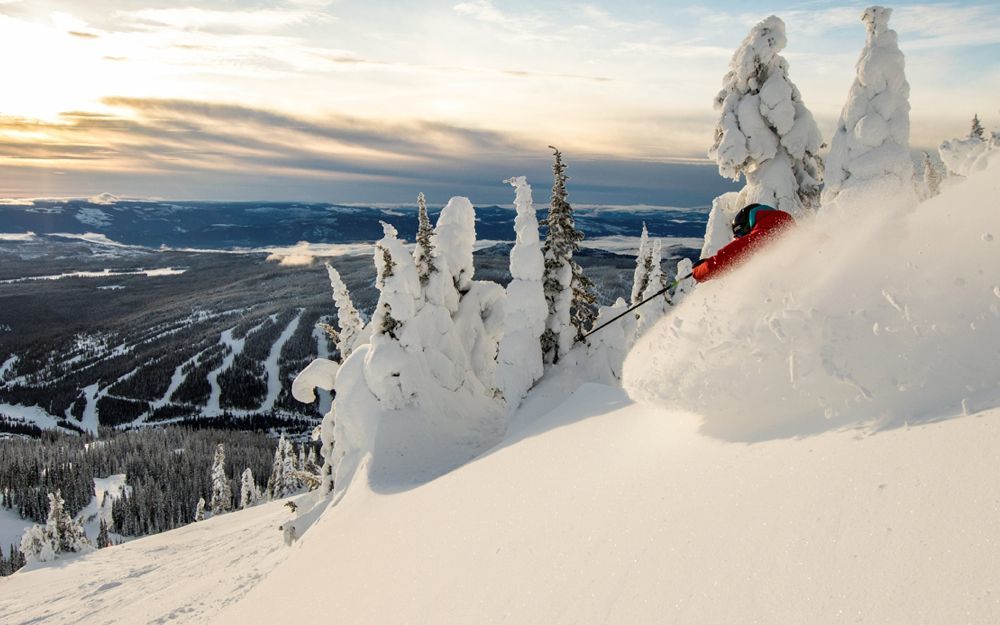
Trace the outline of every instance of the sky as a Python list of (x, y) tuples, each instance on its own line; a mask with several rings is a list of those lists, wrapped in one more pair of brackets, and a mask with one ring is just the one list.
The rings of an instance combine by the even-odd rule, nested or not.
[[(855, 74), (854, 66), (866, 35), (859, 17), (865, 5), (818, 1), (735, 2), (448, 0), (381, 1), (255, 0), (0, 0), (0, 73), (5, 87), (0, 102), (0, 197), (85, 196), (106, 192), (122, 196), (229, 200), (250, 199), (412, 203), (420, 190), (436, 203), (464, 194), (479, 202), (509, 202), (513, 192), (501, 180), (524, 173), (542, 191), (551, 185), (549, 144), (560, 147), (569, 166), (571, 199), (587, 203), (701, 205), (731, 186), (705, 157), (717, 115), (711, 106), (732, 55), (752, 25), (773, 13), (787, 22), (789, 73), (828, 140)], [(1000, 127), (1000, 2), (899, 2), (891, 5), (911, 88), (912, 147), (931, 150), (942, 140), (967, 133), (971, 116), (977, 112), (989, 129)]]

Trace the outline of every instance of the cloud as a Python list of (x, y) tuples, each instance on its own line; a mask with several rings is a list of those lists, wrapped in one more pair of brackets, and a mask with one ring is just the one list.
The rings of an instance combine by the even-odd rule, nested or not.
[(192, 7), (148, 9), (115, 12), (115, 17), (121, 22), (134, 28), (143, 29), (167, 28), (181, 30), (219, 32), (223, 33), (240, 32), (267, 33), (284, 30), (289, 27), (309, 22), (329, 21), (334, 18), (328, 13), (312, 10), (274, 9), (234, 10), (220, 10)]
[(519, 13), (515, 15), (503, 12), (496, 8), (491, 0), (469, 0), (453, 5), (453, 10), (458, 14), (498, 28), (501, 33), (502, 38), (514, 41), (561, 41), (566, 39), (549, 22), (536, 13)]
[[(437, 122), (384, 123), (340, 115), (306, 117), (239, 105), (182, 100), (107, 98), (108, 112), (71, 111), (53, 123), (0, 116), (0, 194), (9, 196), (38, 194), (21, 186), (39, 178), (23, 174), (27, 168), (41, 173), (53, 191), (72, 196), (91, 195), (110, 188), (123, 195), (200, 199), (301, 199), (370, 202), (412, 201), (419, 189), (443, 203), (450, 195), (461, 194), (492, 202), (509, 202), (509, 189), (499, 182), (511, 173), (528, 174), (533, 181), (550, 179), (550, 155), (544, 141)], [(569, 152), (573, 190), (578, 200), (599, 203), (667, 203), (700, 206), (728, 187), (711, 166), (589, 157)]]

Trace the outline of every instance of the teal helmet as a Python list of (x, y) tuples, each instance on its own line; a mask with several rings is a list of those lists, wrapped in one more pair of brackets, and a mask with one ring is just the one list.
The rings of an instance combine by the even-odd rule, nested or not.
[(733, 219), (731, 225), (733, 234), (737, 238), (742, 237), (750, 233), (750, 232), (756, 224), (756, 216), (759, 211), (768, 211), (776, 209), (769, 206), (758, 203), (753, 203), (740, 210)]

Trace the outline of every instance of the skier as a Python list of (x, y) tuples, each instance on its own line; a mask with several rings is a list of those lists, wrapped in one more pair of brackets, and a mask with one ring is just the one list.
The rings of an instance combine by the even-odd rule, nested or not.
[(735, 240), (726, 245), (713, 256), (698, 261), (693, 267), (692, 275), (697, 282), (703, 282), (717, 277), (739, 265), (795, 222), (790, 214), (762, 204), (753, 203), (741, 209), (734, 218), (731, 224)]

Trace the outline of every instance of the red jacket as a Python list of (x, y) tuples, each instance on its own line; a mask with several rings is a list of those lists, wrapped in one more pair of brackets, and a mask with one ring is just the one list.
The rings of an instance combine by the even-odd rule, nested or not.
[(779, 210), (762, 210), (756, 213), (755, 224), (751, 231), (746, 235), (736, 239), (722, 248), (713, 256), (706, 259), (693, 269), (693, 276), (696, 281), (703, 282), (717, 277), (739, 265), (760, 248), (765, 245), (777, 235), (795, 223), (793, 218), (787, 213)]

